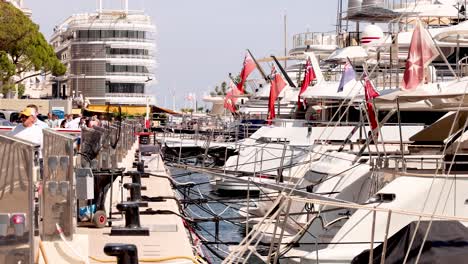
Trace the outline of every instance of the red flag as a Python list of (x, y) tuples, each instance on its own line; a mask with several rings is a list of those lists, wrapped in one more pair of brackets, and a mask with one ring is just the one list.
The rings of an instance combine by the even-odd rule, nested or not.
[(240, 91), (237, 88), (231, 80), (229, 87), (230, 85), (230, 88), (228, 92), (226, 94), (224, 101), (224, 108), (228, 109), (229, 111), (233, 113), (236, 112), (236, 108), (235, 105), (237, 101), (237, 96), (241, 95)]
[(307, 60), (305, 68), (305, 72), (304, 77), (300, 91), (298, 95), (298, 107), (301, 107), (302, 104), (301, 103), (300, 97), (306, 90), (312, 81), (316, 79), (316, 75), (312, 65), (310, 57)]
[(376, 117), (373, 105), (372, 99), (378, 97), (379, 93), (375, 90), (371, 82), (367, 76), (365, 76), (365, 86), (364, 88), (366, 104), (369, 120), (371, 127), (372, 130), (375, 130), (378, 126), (378, 121)]
[(149, 129), (151, 124), (150, 125), (150, 120), (145, 118), (145, 128)]
[(414, 89), (423, 82), (424, 78), (424, 70), (439, 54), (439, 53), (426, 29), (422, 25), (422, 24), (419, 20), (413, 32), (406, 63), (406, 67), (403, 78), (402, 84), (402, 88), (406, 90)]
[(277, 73), (275, 67), (273, 66), (272, 68), (270, 84), (270, 91), (268, 109), (268, 124), (271, 124), (271, 120), (275, 118), (275, 102), (279, 95), (286, 85), (286, 84), (281, 76), (281, 74)]
[(248, 52), (245, 56), (242, 70), (240, 74), (241, 81), (237, 84), (237, 88), (243, 95), (244, 93), (244, 84), (247, 78), (256, 67), (256, 65), (253, 59)]

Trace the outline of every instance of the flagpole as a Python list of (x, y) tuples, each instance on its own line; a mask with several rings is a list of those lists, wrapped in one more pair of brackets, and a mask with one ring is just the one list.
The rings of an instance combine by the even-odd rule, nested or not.
[[(381, 121), (385, 121), (385, 122), (379, 122), (378, 118), (378, 114), (377, 107), (375, 107), (375, 100), (376, 99), (372, 98), (372, 103), (374, 106), (374, 112), (376, 116), (377, 122), (377, 127), (378, 131), (377, 140), (378, 140), (379, 135), (382, 143), (383, 152), (386, 159), (387, 158), (387, 154), (385, 146), (384, 137), (383, 139), (382, 131), (381, 127), (386, 123), (386, 119)], [(385, 119), (385, 117), (383, 118)]]
[(274, 60), (276, 64), (279, 68), (284, 77), (288, 83), (290, 87), (295, 88), (296, 88), (296, 85), (295, 85), (287, 74), (283, 67), (282, 67), (277, 59), (274, 55), (269, 56)]
[[(364, 133), (365, 141), (365, 145), (362, 147), (361, 148), (355, 160), (356, 161), (363, 153), (366, 147), (367, 147), (369, 152), (368, 155), (370, 160), (372, 157), (370, 146), (370, 141), (368, 136), (367, 133), (365, 133)], [(362, 107), (360, 107), (360, 118), (362, 121), (362, 126), (365, 132), (367, 131), (365, 129), (364, 116), (362, 112)], [(367, 111), (367, 109), (365, 106), (365, 117), (368, 121), (370, 123)], [(371, 131), (371, 136), (373, 135)], [(369, 130), (372, 131), (372, 130), (373, 129)]]
[[(369, 111), (367, 108), (367, 106), (365, 106), (365, 114), (367, 121), (368, 121), (371, 134), (371, 138), (374, 143), (376, 150), (378, 156), (380, 156), (379, 152), (378, 145), (376, 142), (378, 139), (375, 134), (374, 129), (372, 129), (370, 115), (369, 116)], [(367, 144), (368, 143), (369, 156), (371, 156), (370, 141), (368, 136), (366, 135), (365, 135), (367, 139), (366, 140)], [(377, 129), (379, 129), (379, 123), (377, 118), (376, 116), (377, 122)], [(374, 111), (374, 115), (375, 113), (375, 109), (373, 109)], [(364, 130), (365, 132), (365, 129)]]
[(277, 104), (277, 108), (278, 116), (280, 115), (280, 102), (279, 93), (276, 100)]
[(396, 98), (397, 109), (397, 113), (399, 129), (400, 139), (400, 148), (403, 167), (404, 171), (405, 169), (404, 154), (403, 145), (402, 134), (401, 121), (400, 106), (399, 101), (399, 97)]
[(172, 106), (174, 111), (176, 111), (176, 96), (175, 98), (176, 85), (175, 81), (174, 81), (172, 89)]
[(268, 81), (268, 78), (264, 72), (262, 68), (257, 61), (249, 49), (247, 49), (247, 51), (253, 60), (257, 68), (264, 79), (266, 81)]
[[(381, 138), (384, 155), (387, 156), (386, 153), (385, 145), (381, 129), (381, 125), (379, 121), (378, 123), (378, 112), (375, 106), (374, 98), (373, 100), (372, 98), (372, 103), (374, 106), (374, 113), (376, 117), (377, 121), (377, 128)], [(353, 69), (354, 71), (355, 69), (355, 68), (348, 56), (347, 59), (347, 60)], [(365, 67), (363, 67), (364, 74), (369, 77), (369, 75)], [(371, 128), (372, 133), (372, 137), (377, 139), (378, 141), (378, 136), (376, 137), (374, 136), (374, 132)], [(360, 81), (364, 88), (365, 89), (364, 85), (363, 85), (362, 81), (363, 73), (360, 77)], [(376, 145), (376, 150), (377, 148), (377, 143)], [(375, 141), (374, 139), (374, 143), (375, 145)], [(383, 122), (382, 125), (384, 124)]]
[[(284, 56), (287, 57), (287, 18), (286, 9), (284, 12), (284, 16), (283, 20), (284, 24)], [(284, 64), (285, 69), (287, 66), (287, 60), (285, 59)]]
[[(372, 139), (376, 148), (377, 153), (379, 153), (378, 146), (379, 145), (375, 142), (378, 140), (378, 137), (376, 137), (374, 129), (372, 129), (371, 124), (370, 126), (371, 120), (369, 114), (369, 110), (366, 105), (365, 109), (366, 115), (367, 120), (368, 120), (371, 133)], [(377, 123), (377, 129), (381, 135), (380, 125), (378, 121), (378, 113), (376, 113), (376, 110), (374, 106), (372, 110), (374, 113)], [(368, 79), (369, 77), (368, 73), (365, 67), (363, 67), (363, 71), (365, 75)], [(366, 89), (365, 85), (362, 80), (362, 76), (361, 75), (360, 81), (362, 86)], [(371, 105), (372, 103), (375, 107), (375, 105), (372, 99)], [(364, 100), (365, 103), (367, 103), (366, 97)], [(350, 63), (354, 70), (354, 66)], [(370, 153), (370, 149), (369, 147), (369, 151)], [(348, 60), (349, 62), (349, 57)], [(370, 78), (369, 81), (370, 83)]]

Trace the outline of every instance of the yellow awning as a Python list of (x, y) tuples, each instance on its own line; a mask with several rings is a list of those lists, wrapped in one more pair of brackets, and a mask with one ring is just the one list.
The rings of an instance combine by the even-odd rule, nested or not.
[(81, 109), (72, 109), (71, 114), (73, 115), (77, 115), (81, 114)]
[[(119, 106), (114, 105), (109, 105), (111, 106), (105, 105), (89, 105), (87, 109), (85, 109), (94, 112), (98, 112), (105, 113), (109, 112), (114, 113), (118, 113), (119, 111)], [(146, 113), (146, 106), (120, 106), (121, 107), (121, 111), (123, 114), (132, 115), (145, 115)]]

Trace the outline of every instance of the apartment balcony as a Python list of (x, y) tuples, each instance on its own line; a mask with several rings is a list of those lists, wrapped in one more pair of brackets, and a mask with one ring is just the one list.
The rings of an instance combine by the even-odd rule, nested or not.
[(74, 41), (77, 42), (107, 42), (105, 43), (112, 42), (118, 42), (137, 43), (152, 43), (156, 40), (152, 38), (124, 38), (126, 37), (122, 38), (114, 37), (112, 38), (75, 38)]
[(150, 60), (154, 60), (155, 58), (155, 56), (151, 55), (133, 55), (115, 54), (108, 54), (107, 53), (106, 58), (119, 59), (135, 59)]
[(131, 97), (136, 98), (146, 98), (149, 96), (143, 93), (106, 93), (106, 97), (116, 97), (127, 98)]
[(151, 76), (152, 74), (153, 73), (145, 72), (147, 73), (143, 72), (107, 72), (104, 74), (111, 76)]

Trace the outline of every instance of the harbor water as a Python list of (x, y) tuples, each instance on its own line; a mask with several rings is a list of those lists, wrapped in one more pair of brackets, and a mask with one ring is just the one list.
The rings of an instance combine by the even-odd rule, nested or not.
[[(198, 236), (206, 242), (203, 248), (206, 258), (212, 263), (220, 263), (223, 261), (218, 257), (226, 257), (229, 253), (229, 247), (237, 245), (245, 236), (245, 223), (241, 218), (239, 212), (240, 208), (246, 206), (246, 200), (245, 196), (238, 196), (234, 197), (222, 195), (213, 190), (209, 182), (211, 178), (207, 175), (202, 173), (190, 172), (180, 169), (172, 168), (170, 171), (173, 178), (180, 183), (192, 182), (196, 184), (189, 193), (189, 197), (185, 197), (185, 200), (192, 200), (192, 204), (186, 204), (185, 212), (191, 219), (207, 219), (207, 221), (201, 221), (197, 223), (195, 229)], [(219, 218), (219, 229), (217, 230), (215, 218)], [(196, 199), (207, 199), (202, 202), (196, 204)], [(256, 260), (251, 259), (248, 263), (257, 263)], [(183, 195), (181, 190), (181, 199), (184, 199)]]

